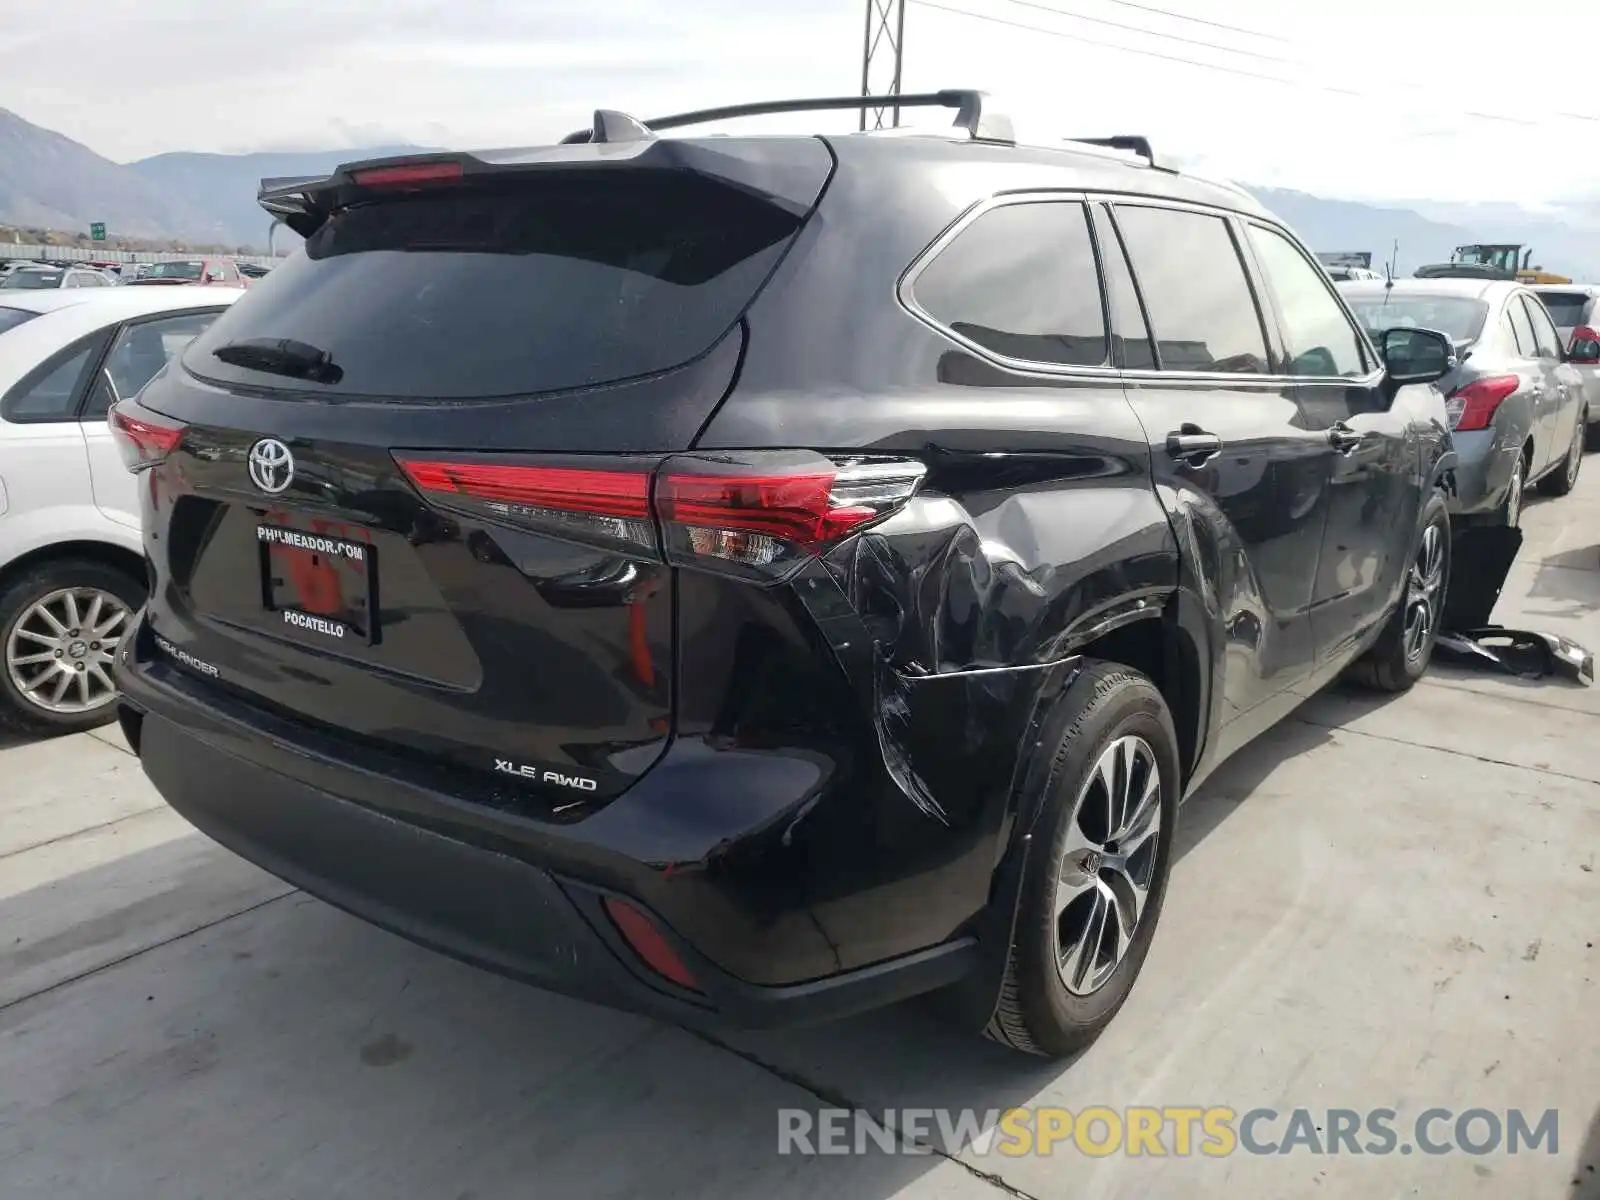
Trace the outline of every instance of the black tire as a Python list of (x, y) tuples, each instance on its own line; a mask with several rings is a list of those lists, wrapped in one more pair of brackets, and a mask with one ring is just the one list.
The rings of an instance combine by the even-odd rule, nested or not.
[[(1097, 662), (1085, 669), (1060, 702), (1079, 706), (1077, 716), (1054, 751), (1043, 804), (1030, 847), (1014, 936), (997, 1007), (986, 1032), (992, 1038), (1021, 1051), (1047, 1057), (1069, 1056), (1088, 1046), (1113, 1018), (1133, 988), (1158, 923), (1168, 879), (1181, 778), (1177, 742), (1170, 713), (1160, 692), (1146, 677), (1117, 663)], [(1056, 911), (1056, 894), (1068, 837), (1082, 833), (1079, 799), (1104, 795), (1092, 778), (1102, 754), (1128, 737), (1148, 748), (1160, 791), (1153, 802), (1160, 823), (1150, 842), (1130, 857), (1141, 862), (1139, 874), (1148, 879), (1147, 895), (1130, 939), (1113, 941), (1121, 950), (1120, 959), (1108, 955), (1108, 975), (1088, 995), (1070, 992), (1058, 965), (1058, 938), (1073, 910)], [(1106, 889), (1118, 883), (1114, 872), (1095, 863), (1081, 879), (1107, 880)], [(1097, 881), (1073, 901), (1097, 902), (1102, 888)], [(1148, 776), (1135, 770), (1133, 790), (1141, 791)], [(1091, 961), (1098, 962), (1106, 944), (1102, 937)], [(1116, 895), (1130, 897), (1124, 885)]]
[[(1374, 645), (1352, 667), (1348, 676), (1356, 683), (1382, 692), (1397, 693), (1409, 690), (1426, 671), (1436, 643), (1447, 598), (1451, 563), (1451, 526), (1445, 496), (1436, 490), (1425, 506), (1418, 531), (1412, 541), (1401, 598)], [(1430, 622), (1419, 646), (1412, 645), (1412, 616), (1417, 600), (1416, 578), (1425, 568), (1422, 564), (1427, 554), (1429, 530), (1436, 531), (1439, 570), (1438, 586), (1429, 594)]]
[(1539, 482), (1538, 489), (1542, 494), (1554, 497), (1565, 496), (1573, 490), (1579, 475), (1584, 455), (1584, 442), (1587, 425), (1587, 414), (1583, 413), (1574, 428), (1567, 455), (1560, 466), (1546, 474)]
[(35, 603), (52, 593), (66, 589), (90, 589), (111, 594), (129, 611), (125, 626), (147, 597), (145, 584), (126, 572), (97, 560), (73, 558), (42, 563), (0, 584), (0, 724), (21, 732), (38, 735), (63, 734), (95, 728), (116, 718), (116, 704), (112, 701), (85, 712), (69, 713), (54, 712), (40, 706), (19, 688), (11, 667), (10, 650), (17, 624)]
[(1600, 424), (1590, 424), (1588, 414), (1585, 414), (1584, 436), (1585, 450), (1590, 451), (1600, 450)]

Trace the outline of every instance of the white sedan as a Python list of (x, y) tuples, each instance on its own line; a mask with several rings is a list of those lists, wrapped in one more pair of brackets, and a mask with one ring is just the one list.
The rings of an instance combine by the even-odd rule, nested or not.
[(131, 615), (145, 601), (146, 587), (135, 478), (124, 469), (106, 426), (105, 413), (116, 400), (134, 395), (243, 291), (230, 288), (186, 287), (0, 291), (0, 653), (0, 722), (34, 733), (78, 731), (113, 719), (115, 692), (110, 673), (111, 656)]

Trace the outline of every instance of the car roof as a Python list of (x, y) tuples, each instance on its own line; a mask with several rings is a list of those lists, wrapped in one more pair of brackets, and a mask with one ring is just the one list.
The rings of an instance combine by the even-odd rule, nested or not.
[(1499, 298), (1502, 294), (1520, 290), (1527, 286), (1514, 281), (1486, 280), (1471, 278), (1433, 278), (1429, 279), (1395, 279), (1391, 285), (1380, 281), (1337, 281), (1335, 286), (1344, 294), (1354, 296), (1378, 296), (1389, 290), (1396, 294), (1456, 296), (1489, 301)]
[(24, 310), (42, 314), (82, 305), (91, 305), (104, 314), (107, 322), (167, 311), (228, 303), (231, 299), (244, 294), (244, 289), (181, 285), (165, 288), (140, 288), (68, 289), (47, 291), (22, 289), (0, 292), (0, 307)]

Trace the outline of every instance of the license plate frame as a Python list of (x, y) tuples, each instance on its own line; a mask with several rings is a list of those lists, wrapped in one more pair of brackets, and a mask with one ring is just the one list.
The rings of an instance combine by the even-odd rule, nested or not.
[[(275, 521), (258, 521), (256, 529), (259, 561), (260, 597), (265, 612), (283, 614), (283, 632), (319, 645), (378, 645), (380, 638), (376, 550), (370, 542), (329, 532), (303, 529)], [(357, 593), (349, 598), (347, 589), (354, 587)]]

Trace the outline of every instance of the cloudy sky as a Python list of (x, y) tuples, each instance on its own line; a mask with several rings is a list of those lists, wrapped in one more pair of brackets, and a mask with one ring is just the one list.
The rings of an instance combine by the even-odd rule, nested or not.
[[(859, 89), (864, 0), (290, 0), (11, 0), (0, 26), (0, 105), (121, 161), (164, 151), (356, 147), (384, 142), (471, 146), (528, 144), (581, 125), (596, 104), (649, 114), (773, 96), (852, 93)], [(1450, 0), (1028, 0), (907, 0), (904, 87), (978, 86), (999, 93), (1027, 137), (1135, 131), (1214, 173), (1339, 197), (1542, 202), (1600, 195), (1600, 157), (1584, 150), (1600, 132), (1600, 93), (1581, 70), (1541, 70), (1544, 51), (1555, 51), (1573, 12), (1570, 0)]]

